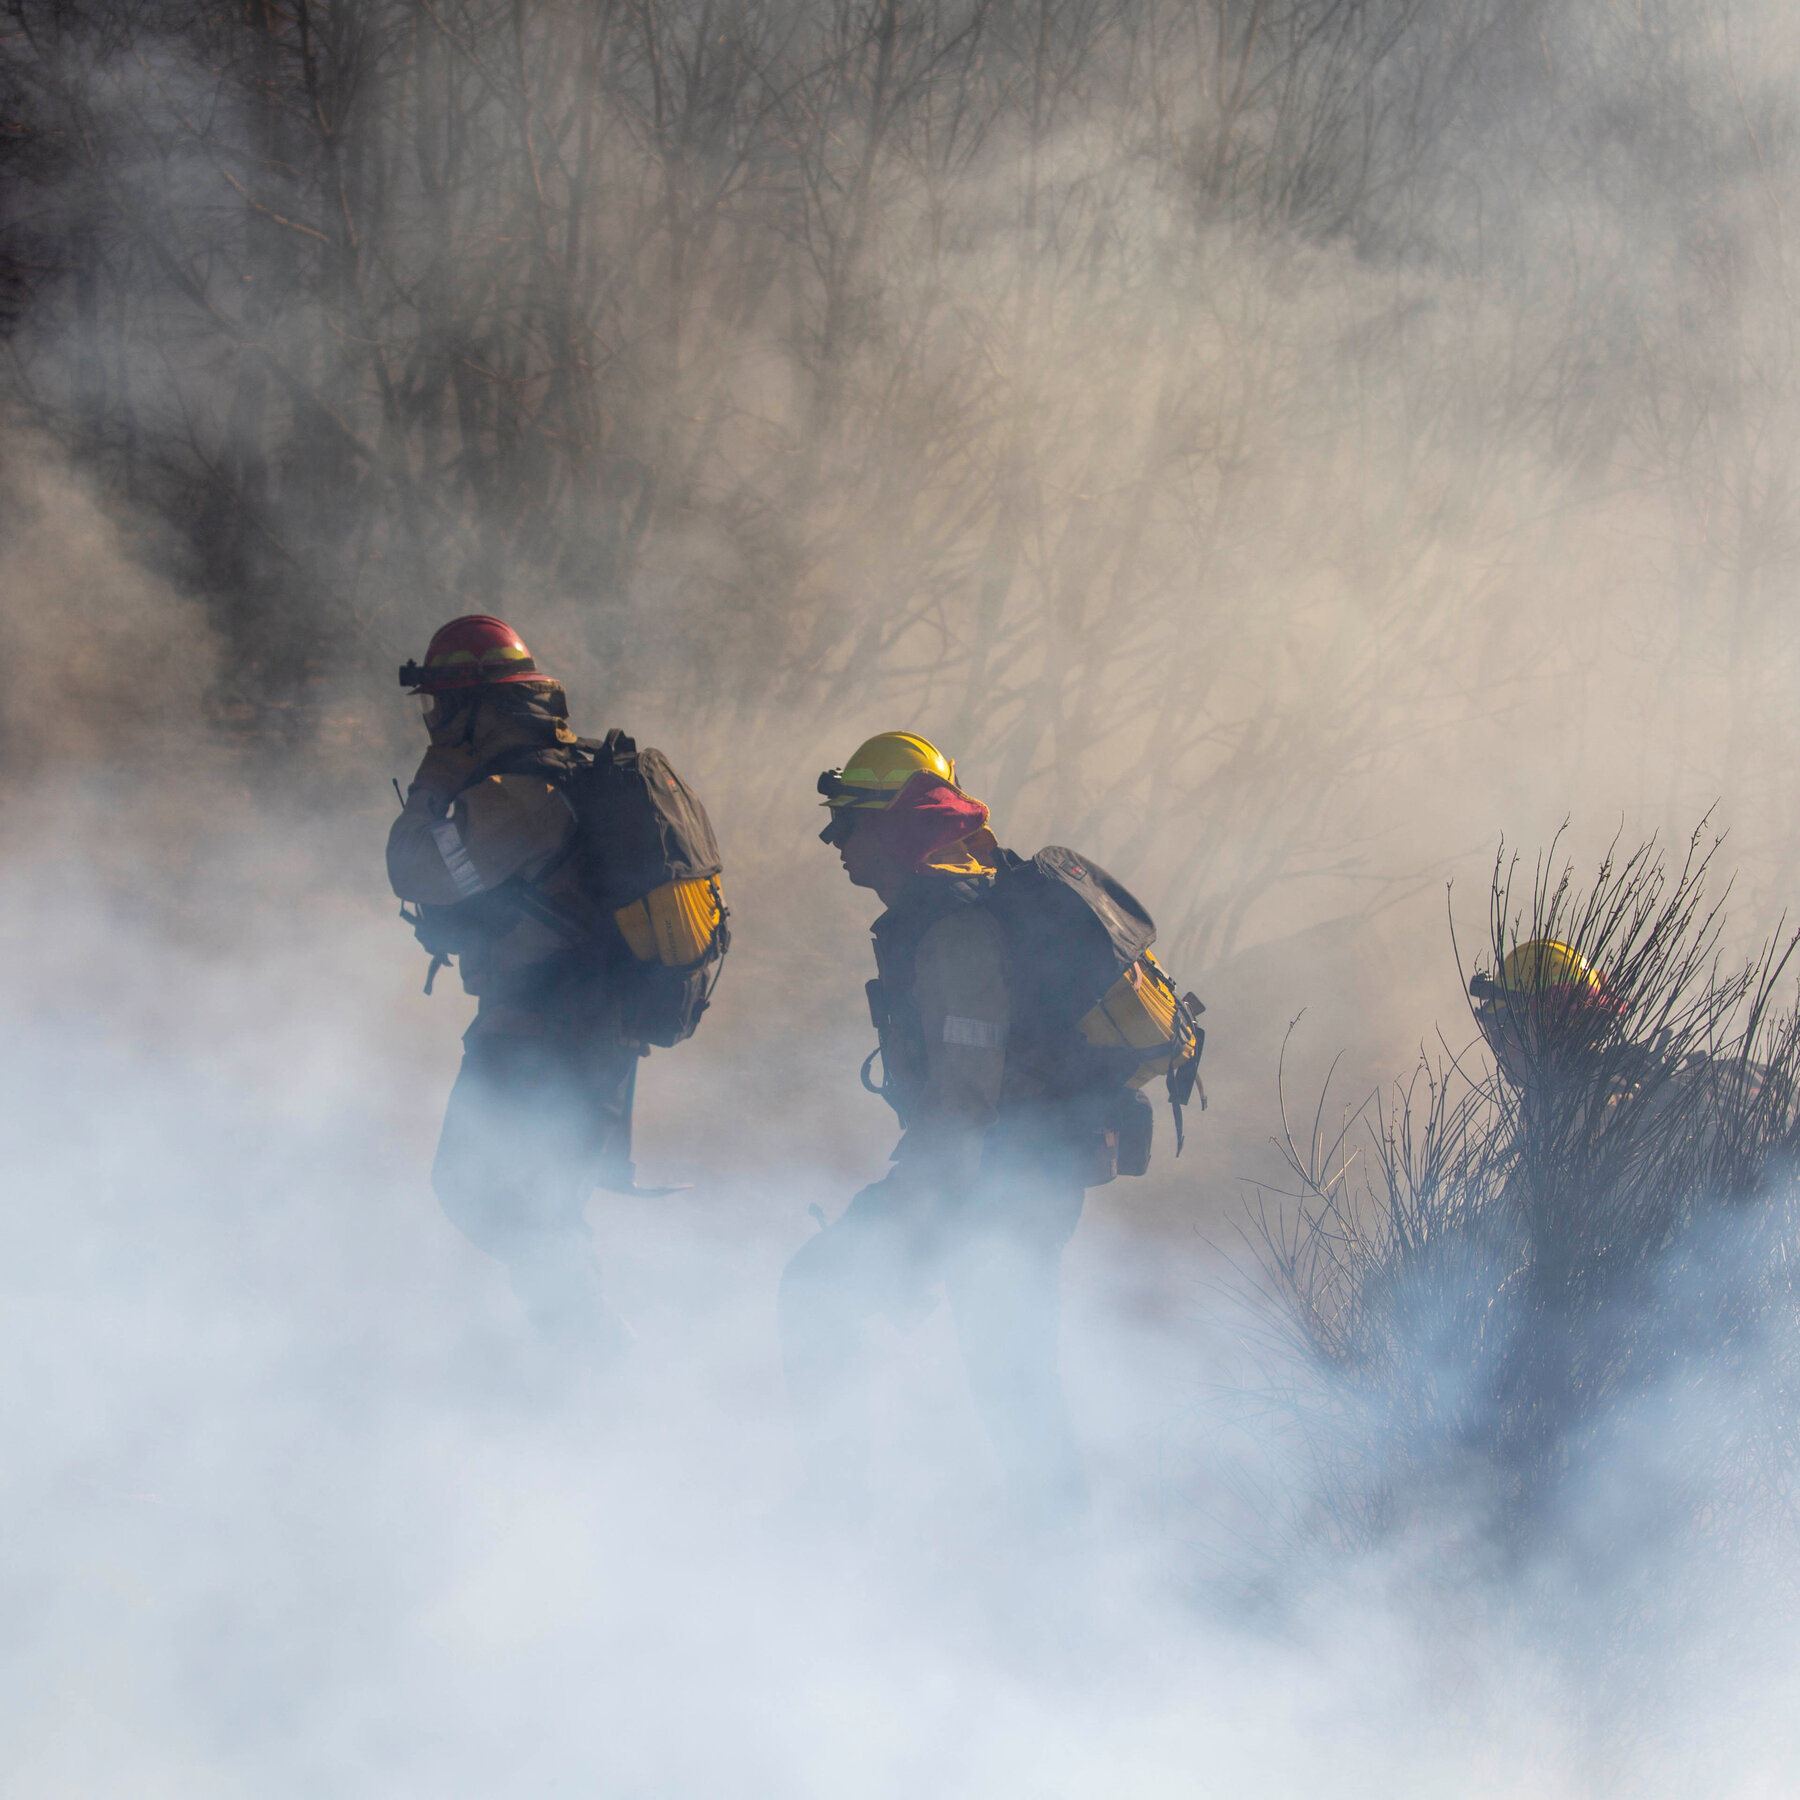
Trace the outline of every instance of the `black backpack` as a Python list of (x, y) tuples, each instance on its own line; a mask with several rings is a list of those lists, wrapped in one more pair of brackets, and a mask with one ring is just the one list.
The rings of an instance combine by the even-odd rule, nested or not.
[[(1156, 927), (1143, 905), (1100, 866), (1066, 847), (1050, 846), (1028, 859), (1006, 850), (985, 904), (1000, 924), (1006, 946), (1015, 1024), (1009, 1055), (1016, 1056), (1053, 1096), (1084, 1112), (1091, 1110), (1113, 1141), (1119, 1174), (1143, 1174), (1148, 1166), (1153, 1115), (1140, 1089), (1153, 1074), (1162, 1074), (1175, 1123), (1177, 1155), (1184, 1142), (1183, 1109), (1195, 1095), (1205, 1033), (1198, 1020), (1205, 1007), (1192, 992), (1180, 995), (1150, 953)], [(1137, 1038), (1162, 1041), (1127, 1041), (1142, 1012)]]
[[(624, 1034), (638, 1042), (667, 1047), (691, 1037), (708, 1005), (730, 943), (727, 916), (716, 884), (723, 867), (706, 810), (659, 750), (639, 747), (617, 728), (598, 741), (578, 740), (574, 745), (520, 746), (503, 751), (476, 770), (464, 790), (495, 774), (534, 773), (560, 787), (576, 825), (562, 854), (533, 880), (515, 876), (491, 890), (453, 905), (402, 909), (420, 941), (433, 955), (432, 976), (448, 957), (510, 931), (524, 914), (567, 937), (571, 947), (595, 942), (589, 928), (568, 916), (544, 890), (544, 883), (573, 861), (582, 886), (608, 920), (602, 944), (621, 991)], [(675, 966), (634, 956), (612, 922), (618, 913), (675, 882), (710, 882), (718, 923), (697, 959)]]

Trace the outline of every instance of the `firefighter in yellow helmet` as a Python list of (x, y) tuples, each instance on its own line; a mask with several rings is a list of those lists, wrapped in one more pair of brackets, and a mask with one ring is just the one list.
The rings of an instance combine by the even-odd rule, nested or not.
[(1574, 948), (1552, 938), (1535, 938), (1515, 945), (1492, 975), (1476, 974), (1470, 985), (1476, 1020), (1505, 1078), (1521, 1093), (1593, 1072), (1593, 1059), (1614, 1042), (1626, 1009), (1605, 978)]
[[(501, 619), (479, 614), (451, 621), (434, 635), (423, 663), (406, 663), (399, 680), (420, 697), (429, 742), (386, 847), (390, 881), (432, 962), (426, 986), (452, 957), (478, 1006), (443, 1121), (431, 1181), (446, 1215), (472, 1242), (502, 1262), (527, 1313), (542, 1334), (565, 1352), (597, 1365), (618, 1357), (630, 1334), (604, 1298), (583, 1213), (592, 1189), (634, 1190), (631, 1132), (637, 1068), (652, 1044), (673, 1044), (693, 1029), (724, 946), (716, 851), (703, 810), (659, 754), (617, 733), (587, 744), (570, 729), (564, 688), (539, 670), (519, 635)], [(628, 816), (646, 823), (656, 847), (646, 861), (619, 821)], [(687, 858), (679, 870), (658, 860), (676, 852)]]
[(849, 881), (873, 892), (886, 908), (872, 926), (878, 980), (868, 985), (880, 1050), (863, 1069), (866, 1086), (879, 1060), (882, 1092), (903, 1128), (890, 1171), (797, 1252), (782, 1278), (780, 1314), (785, 1367), (813, 1497), (825, 1512), (853, 1519), (868, 1506), (869, 1423), (858, 1377), (862, 1328), (877, 1313), (908, 1327), (930, 1309), (932, 1288), (941, 1281), (952, 1307), (974, 1396), (1019, 1509), (1034, 1516), (1063, 1515), (1084, 1505), (1085, 1485), (1057, 1369), (1060, 1255), (1080, 1216), (1095, 1145), (1032, 1104), (1042, 1094), (1023, 1064), (1008, 1054), (1017, 1018), (1000, 927), (984, 904), (1002, 855), (988, 827), (988, 808), (958, 787), (953, 761), (928, 740), (908, 732), (883, 732), (860, 746), (846, 766), (819, 778), (829, 816), (820, 839), (837, 850)]

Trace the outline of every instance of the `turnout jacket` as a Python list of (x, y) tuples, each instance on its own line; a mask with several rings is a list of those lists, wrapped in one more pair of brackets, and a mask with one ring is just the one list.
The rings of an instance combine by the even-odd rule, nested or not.
[[(996, 917), (983, 905), (991, 878), (917, 877), (906, 895), (877, 920), (872, 929), (878, 977), (870, 986), (871, 1013), (879, 1035), (883, 1094), (897, 1113), (904, 1132), (892, 1158), (900, 1170), (953, 1192), (964, 1191), (1016, 1125), (1043, 1127), (1031, 1115), (1044, 1090), (1018, 1059), (1007, 1054), (1016, 1029), (1004, 937)], [(1035, 1149), (1056, 1151), (1054, 1130)]]

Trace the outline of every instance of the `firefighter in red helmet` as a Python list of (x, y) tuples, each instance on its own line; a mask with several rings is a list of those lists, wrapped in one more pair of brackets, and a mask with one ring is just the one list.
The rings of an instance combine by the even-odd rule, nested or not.
[[(630, 1334), (604, 1298), (583, 1213), (592, 1188), (634, 1189), (631, 1126), (637, 1067), (651, 1045), (679, 1042), (697, 1023), (726, 943), (717, 854), (703, 810), (659, 754), (614, 731), (598, 744), (576, 739), (562, 686), (542, 673), (516, 631), (500, 619), (478, 614), (453, 620), (434, 635), (423, 662), (403, 665), (399, 680), (419, 697), (430, 742), (391, 831), (386, 856), (391, 883), (432, 962), (426, 985), (453, 958), (478, 1005), (446, 1111), (431, 1178), (444, 1212), (476, 1245), (501, 1260), (526, 1311), (546, 1338), (595, 1363), (617, 1357)], [(682, 811), (673, 826), (657, 809)]]

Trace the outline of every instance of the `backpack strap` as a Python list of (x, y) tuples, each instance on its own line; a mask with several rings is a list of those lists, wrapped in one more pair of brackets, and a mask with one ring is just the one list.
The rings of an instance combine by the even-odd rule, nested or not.
[(1199, 1077), (1199, 1064), (1205, 1048), (1206, 1030), (1197, 1022), (1206, 1009), (1196, 994), (1190, 991), (1181, 995), (1177, 1002), (1177, 1029), (1184, 1026), (1194, 1045), (1193, 1055), (1171, 1066), (1166, 1079), (1167, 1094), (1174, 1122), (1177, 1158), (1184, 1147), (1184, 1109), (1197, 1093), (1201, 1112), (1206, 1110), (1206, 1093)]

